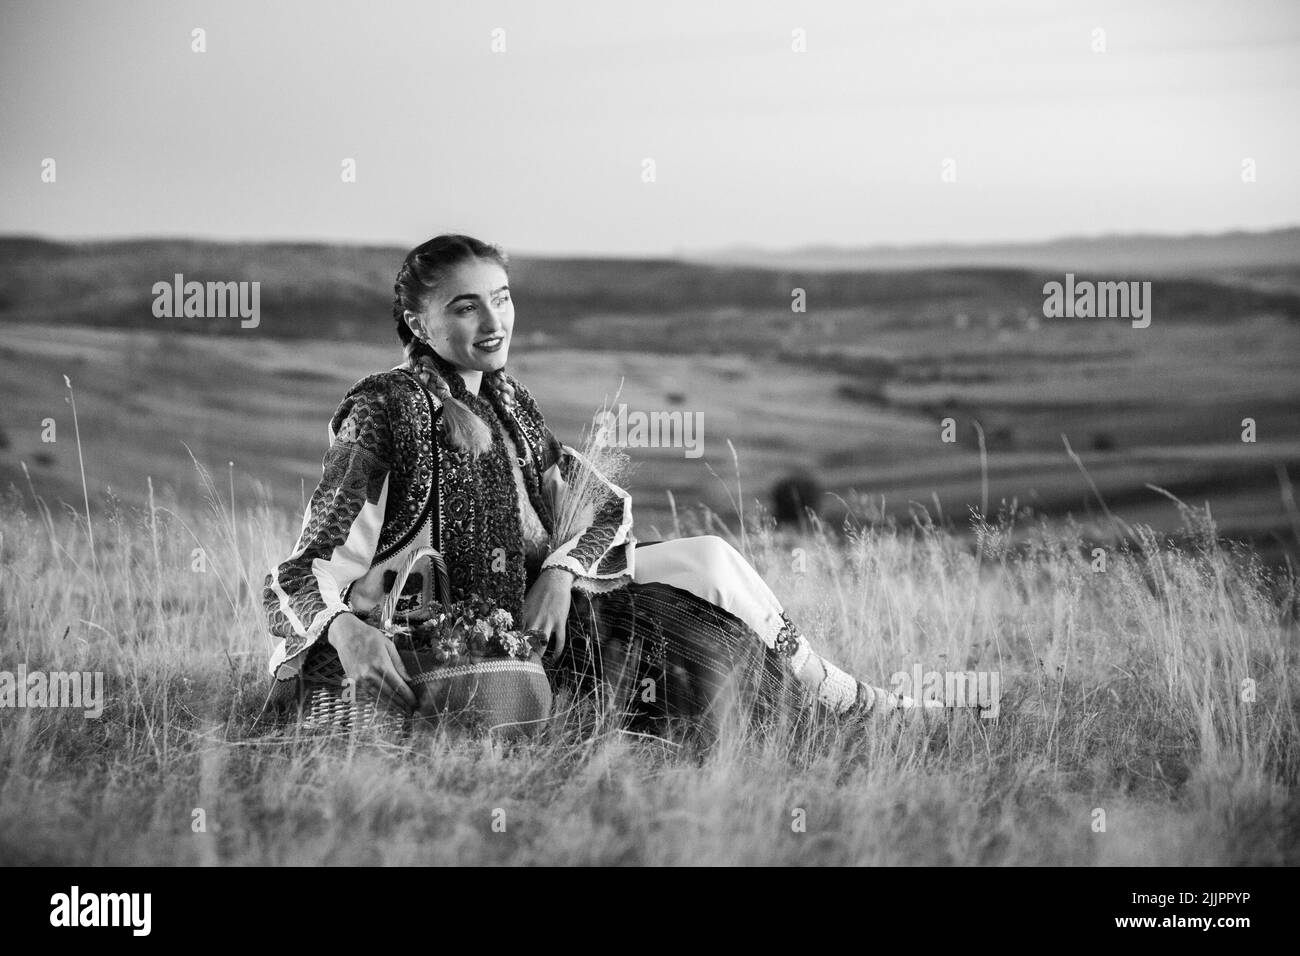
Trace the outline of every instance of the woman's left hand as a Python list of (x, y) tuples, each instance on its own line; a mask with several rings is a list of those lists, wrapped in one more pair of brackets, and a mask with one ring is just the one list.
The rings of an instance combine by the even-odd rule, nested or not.
[(551, 638), (550, 653), (557, 659), (563, 651), (566, 640), (566, 623), (571, 603), (571, 590), (574, 577), (573, 573), (565, 569), (552, 567), (542, 571), (526, 595), (523, 612), (524, 629), (539, 629)]

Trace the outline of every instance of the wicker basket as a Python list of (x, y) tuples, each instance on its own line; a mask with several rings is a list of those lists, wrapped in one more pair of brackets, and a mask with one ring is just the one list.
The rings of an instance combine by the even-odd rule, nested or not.
[(538, 659), (487, 658), (456, 666), (431, 668), (411, 675), (418, 701), (418, 713), (421, 717), (447, 719), (489, 730), (506, 737), (526, 736), (538, 731), (549, 717), (552, 700), (550, 683)]
[[(435, 665), (431, 652), (414, 649), (409, 640), (399, 634), (394, 640), (417, 697), (416, 715), (422, 718), (445, 719), (490, 730), (504, 737), (528, 735), (540, 728), (551, 714), (551, 684), (536, 653), (528, 661), (505, 657), (485, 657), (450, 666)], [(374, 699), (361, 693), (349, 694), (346, 677), (335, 650), (325, 643), (312, 648), (302, 672), (303, 727), (341, 729), (401, 725), (400, 716), (378, 707)], [(436, 577), (439, 599), (444, 605), (451, 604), (449, 577), (443, 557), (434, 548), (422, 547), (410, 553), (378, 610), (378, 626), (391, 633), (394, 627), (397, 603), (414, 564), (427, 555), (437, 571)], [(406, 617), (405, 624), (420, 619), (419, 613)]]
[(307, 730), (339, 731), (374, 730), (399, 730), (405, 723), (400, 715), (379, 707), (374, 697), (363, 691), (354, 691), (350, 685), (336, 651), (329, 644), (321, 643), (308, 650), (301, 674), (299, 686), (300, 727)]

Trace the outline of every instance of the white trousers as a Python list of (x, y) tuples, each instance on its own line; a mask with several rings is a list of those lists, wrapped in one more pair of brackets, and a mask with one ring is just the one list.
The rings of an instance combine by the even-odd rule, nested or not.
[(640, 584), (655, 582), (668, 584), (685, 590), (724, 609), (750, 626), (768, 647), (773, 647), (783, 623), (781, 618), (782, 606), (761, 576), (738, 551), (723, 538), (713, 535), (702, 535), (635, 546), (632, 580)]
[[(759, 574), (740, 553), (722, 538), (711, 534), (635, 546), (633, 580), (638, 583), (665, 583), (685, 590), (724, 609), (750, 626), (767, 647), (775, 649), (778, 637), (785, 623), (780, 602)], [(824, 704), (841, 713), (858, 706), (874, 706), (875, 700), (888, 698), (888, 693), (861, 682), (816, 653), (803, 635), (796, 633), (787, 663), (796, 678)]]

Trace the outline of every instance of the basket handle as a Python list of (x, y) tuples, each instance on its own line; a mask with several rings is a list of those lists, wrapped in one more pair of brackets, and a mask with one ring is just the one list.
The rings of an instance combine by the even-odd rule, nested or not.
[(432, 566), (436, 567), (439, 599), (444, 605), (451, 604), (449, 576), (445, 562), (440, 552), (430, 546), (423, 546), (415, 550), (406, 558), (397, 575), (393, 586), (385, 596), (380, 606), (380, 617), (382, 626), (386, 629), (391, 629), (399, 597), (415, 564), (424, 557), (430, 557)]

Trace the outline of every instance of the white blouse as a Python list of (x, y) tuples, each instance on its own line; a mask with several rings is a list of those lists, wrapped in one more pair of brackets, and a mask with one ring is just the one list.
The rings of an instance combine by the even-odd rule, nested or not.
[(541, 520), (532, 504), (526, 485), (519, 459), (517, 447), (506, 430), (500, 429), (512, 464), (512, 472), (517, 491), (522, 534), (526, 555), (530, 557), (545, 557), (549, 550), (548, 545), (549, 537)]

